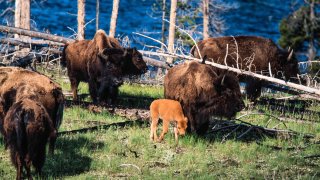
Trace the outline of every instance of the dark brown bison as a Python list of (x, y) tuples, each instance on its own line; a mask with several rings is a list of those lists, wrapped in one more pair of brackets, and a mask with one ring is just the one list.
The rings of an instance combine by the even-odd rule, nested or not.
[(22, 179), (23, 168), (25, 168), (27, 173), (28, 179), (32, 179), (30, 169), (31, 163), (35, 168), (37, 173), (41, 174), (41, 170), (44, 164), (46, 155), (45, 156), (46, 145), (49, 138), (52, 139), (56, 139), (56, 131), (54, 127), (51, 119), (44, 106), (39, 102), (29, 98), (25, 98), (13, 104), (9, 109), (4, 119), (4, 136), (7, 144), (10, 150), (11, 160), (17, 170), (17, 175), (16, 179)]
[(183, 107), (184, 113), (188, 119), (188, 130), (200, 134), (205, 133), (208, 127), (210, 116), (215, 115), (217, 116), (232, 117), (244, 107), (244, 104), (241, 98), (241, 95), (238, 78), (231, 73), (221, 71), (221, 72), (212, 66), (195, 62), (190, 62), (175, 66), (169, 70), (165, 77), (164, 84), (164, 92), (165, 98), (179, 101)]
[[(299, 74), (297, 59), (293, 56), (292, 52), (280, 49), (272, 40), (260, 37), (252, 36), (237, 36), (235, 37), (226, 37), (208, 38), (197, 43), (202, 57), (206, 56), (211, 61), (221, 64), (225, 64), (225, 56), (227, 65), (233, 67), (269, 76), (271, 71), (272, 76), (283, 79), (293, 81), (297, 81), (297, 74)], [(261, 87), (265, 82), (260, 81), (249, 77), (241, 76), (239, 78), (241, 82), (246, 82), (246, 90), (249, 98), (254, 100), (261, 95)], [(196, 58), (200, 57), (196, 47), (194, 46), (191, 50), (191, 54)], [(228, 54), (226, 57), (227, 48), (228, 44)]]
[[(1, 104), (2, 114), (5, 115), (13, 104), (25, 98), (33, 99), (41, 103), (45, 108), (50, 117), (55, 128), (57, 131), (61, 124), (62, 120), (64, 105), (64, 98), (61, 87), (57, 84), (47, 77), (38, 73), (20, 68), (12, 67), (0, 67), (0, 99), (2, 102)], [(49, 149), (52, 154), (54, 150), (55, 138), (50, 138), (50, 145)], [(3, 117), (0, 117), (0, 124), (3, 124)], [(0, 131), (3, 132), (3, 130)]]
[(79, 41), (66, 45), (63, 54), (63, 61), (66, 65), (68, 70), (68, 75), (71, 83), (71, 87), (73, 95), (73, 99), (77, 101), (77, 88), (80, 82), (88, 82), (89, 86), (90, 96), (94, 102), (98, 102), (105, 101), (110, 95), (108, 94), (114, 94), (110, 97), (116, 98), (117, 94), (118, 88), (122, 83), (122, 77), (126, 75), (139, 75), (146, 72), (147, 68), (146, 64), (143, 60), (141, 53), (134, 48), (122, 48), (116, 39), (106, 36), (105, 32), (99, 29), (92, 40), (85, 40)]

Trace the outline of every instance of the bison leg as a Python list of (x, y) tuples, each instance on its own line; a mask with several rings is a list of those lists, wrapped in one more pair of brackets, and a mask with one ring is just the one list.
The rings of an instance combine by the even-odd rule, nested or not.
[(70, 78), (71, 86), (71, 88), (73, 96), (73, 100), (76, 101), (78, 100), (77, 91), (78, 86), (80, 82), (76, 79), (74, 78)]
[(193, 114), (189, 108), (186, 110), (186, 115), (188, 119), (187, 133), (188, 132), (192, 132), (192, 133), (196, 132), (196, 124)]
[(54, 153), (55, 144), (57, 137), (55, 134), (54, 136), (50, 136), (49, 139), (49, 153), (53, 155)]
[(161, 142), (163, 140), (164, 136), (168, 131), (169, 125), (170, 125), (170, 121), (168, 120), (163, 119), (163, 127), (162, 132), (158, 140), (158, 142)]
[(110, 88), (109, 92), (110, 96), (109, 94), (110, 98), (110, 103), (112, 104), (116, 104), (117, 103), (117, 99), (119, 91), (117, 86), (114, 86)]
[(27, 157), (25, 159), (25, 167), (27, 172), (27, 176), (29, 180), (31, 180), (32, 179), (30, 167), (31, 167), (31, 160), (29, 155), (27, 155)]
[(96, 82), (94, 81), (96, 80), (91, 80), (93, 79), (89, 80), (89, 91), (91, 98), (93, 102), (93, 103), (97, 103), (98, 102), (97, 99), (97, 91), (99, 88)]
[(150, 139), (152, 141), (154, 141), (158, 139), (157, 134), (156, 130), (157, 131), (158, 120), (159, 120), (158, 116), (152, 116), (151, 114), (151, 119), (152, 123), (151, 124)]
[(250, 100), (251, 101), (255, 101), (259, 96), (260, 98), (261, 92), (261, 82), (258, 81), (253, 79), (249, 78), (249, 80), (247, 80), (246, 85), (246, 91), (247, 95)]
[(203, 135), (207, 132), (209, 125), (209, 120), (204, 120), (206, 121), (198, 126), (200, 127), (197, 127), (196, 133), (199, 135)]
[(37, 152), (36, 156), (32, 159), (32, 163), (35, 168), (36, 172), (39, 176), (41, 176), (42, 170), (43, 164), (44, 166), (45, 158), (45, 146), (41, 146), (37, 151)]
[(14, 160), (17, 170), (17, 174), (16, 179), (18, 180), (22, 179), (22, 175), (23, 169), (22, 169), (23, 167), (21, 158), (19, 154), (18, 153), (17, 151), (15, 154), (15, 162)]

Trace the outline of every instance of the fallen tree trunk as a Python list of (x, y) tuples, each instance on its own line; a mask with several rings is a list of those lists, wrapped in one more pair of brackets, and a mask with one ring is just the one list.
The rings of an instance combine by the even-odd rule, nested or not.
[(66, 44), (57, 42), (46, 40), (27, 40), (11, 38), (2, 38), (4, 39), (0, 39), (0, 43), (10, 44), (17, 45), (29, 46), (30, 48), (30, 45), (43, 46), (53, 45), (56, 46), (63, 46)]
[[(272, 77), (270, 77), (255, 73), (248, 71), (244, 71), (240, 69), (235, 68), (211, 62), (206, 61), (206, 64), (209, 64), (220, 69), (222, 69), (249, 76), (253, 77), (270, 82), (285, 86), (301, 91), (306, 92), (318, 98), (316, 99), (320, 101), (320, 90), (302, 85), (289, 82)], [(150, 52), (146, 51), (141, 51), (142, 54), (159, 56), (170, 57), (180, 58), (188, 60), (194, 60), (200, 62), (203, 60), (189, 56), (175, 54), (173, 53)]]
[(144, 61), (148, 64), (162, 68), (168, 69), (170, 68), (168, 64), (165, 62), (159, 60), (155, 60), (155, 59), (149, 57), (143, 56)]
[(35, 31), (18, 28), (6, 26), (0, 25), (0, 30), (1, 32), (5, 32), (9, 33), (22, 35), (39, 38), (48, 40), (56, 42), (65, 43), (67, 43), (75, 41), (74, 39), (67, 38), (60, 36)]

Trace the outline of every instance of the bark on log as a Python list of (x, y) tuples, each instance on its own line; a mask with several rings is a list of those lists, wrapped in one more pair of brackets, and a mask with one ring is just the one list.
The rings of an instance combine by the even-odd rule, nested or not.
[(68, 43), (76, 41), (73, 39), (67, 38), (60, 36), (35, 31), (18, 28), (6, 26), (0, 25), (0, 32), (5, 32), (7, 33), (18, 34), (33, 37), (44, 39), (56, 42), (64, 43)]

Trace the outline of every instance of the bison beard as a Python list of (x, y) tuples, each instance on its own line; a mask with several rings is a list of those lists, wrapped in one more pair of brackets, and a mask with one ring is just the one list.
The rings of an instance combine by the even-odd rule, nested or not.
[(164, 92), (165, 98), (179, 101), (183, 107), (184, 113), (188, 118), (188, 131), (195, 132), (198, 134), (204, 134), (208, 128), (210, 116), (214, 115), (219, 116), (232, 117), (245, 106), (241, 98), (241, 94), (239, 84), (237, 77), (226, 72), (221, 72), (217, 74), (218, 71), (214, 67), (196, 62), (191, 62), (178, 65), (169, 70), (164, 81)]
[[(226, 65), (237, 68), (238, 66), (240, 69), (254, 72), (269, 76), (269, 69), (271, 69), (272, 75), (278, 78), (297, 82), (297, 74), (299, 74), (298, 64), (296, 59), (290, 51), (286, 51), (279, 48), (277, 46), (272, 40), (253, 36), (238, 36), (234, 37), (228, 37), (208, 38), (197, 43), (202, 57), (207, 56), (208, 60), (225, 65), (225, 60), (227, 46), (228, 44), (228, 54), (226, 58)], [(266, 84), (266, 82), (258, 80), (248, 76), (240, 75), (239, 78), (241, 82), (246, 82), (246, 89), (248, 96), (253, 101), (261, 95), (261, 86)], [(197, 58), (201, 58), (200, 57), (195, 46), (191, 50), (192, 55)], [(238, 62), (237, 59), (237, 52), (238, 54)]]
[(4, 128), (5, 140), (9, 147), (11, 156), (11, 160), (17, 170), (17, 179), (22, 179), (23, 168), (25, 168), (27, 172), (28, 179), (32, 179), (31, 175), (30, 170), (31, 163), (35, 168), (37, 173), (41, 174), (41, 170), (44, 164), (45, 160), (45, 151), (47, 142), (49, 137), (54, 139), (56, 136), (56, 131), (48, 114), (45, 109), (40, 102), (30, 99), (24, 99), (17, 102), (11, 106), (8, 112), (5, 117), (4, 122)]
[(147, 69), (145, 62), (143, 61), (141, 53), (134, 48), (122, 48), (116, 39), (106, 36), (104, 31), (99, 30), (97, 32), (92, 40), (84, 40), (75, 42), (65, 46), (63, 53), (62, 62), (67, 65), (69, 79), (71, 83), (71, 87), (73, 94), (73, 99), (77, 101), (77, 88), (80, 82), (88, 82), (89, 86), (90, 95), (94, 103), (114, 103), (118, 94), (118, 88), (122, 83), (123, 76), (128, 75), (139, 75), (145, 73)]

